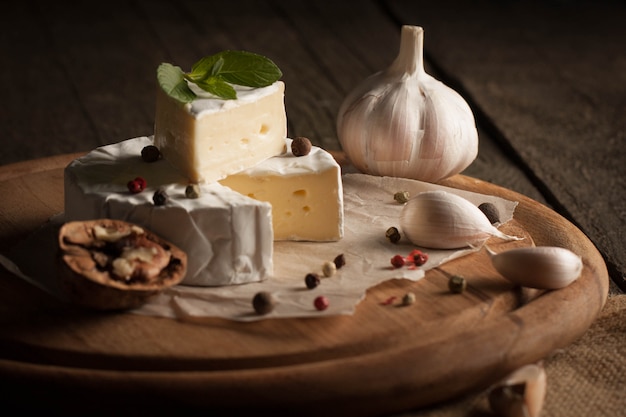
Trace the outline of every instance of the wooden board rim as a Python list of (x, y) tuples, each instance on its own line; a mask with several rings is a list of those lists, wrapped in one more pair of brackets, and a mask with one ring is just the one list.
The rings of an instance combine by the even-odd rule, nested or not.
[[(187, 372), (183, 371), (133, 371), (121, 373), (117, 370), (77, 368), (0, 359), (0, 374), (10, 379), (22, 378), (63, 388), (82, 391), (86, 396), (103, 383), (121, 398), (132, 394), (138, 402), (147, 391), (165, 393), (191, 407), (233, 408), (232, 394), (235, 387), (244, 387), (249, 396), (234, 407), (240, 409), (269, 409), (297, 407), (306, 414), (318, 412), (328, 406), (347, 415), (365, 415), (402, 410), (450, 398), (468, 390), (483, 387), (523, 364), (539, 360), (554, 350), (565, 346), (580, 336), (591, 324), (603, 306), (608, 294), (608, 275), (602, 258), (588, 238), (571, 223), (547, 207), (512, 191), (480, 180), (459, 175), (444, 181), (444, 185), (495, 195), (520, 202), (515, 214), (531, 231), (548, 230), (549, 241), (538, 241), (537, 244), (557, 244), (582, 253), (585, 267), (581, 279), (565, 289), (547, 293), (525, 306), (488, 323), (479, 332), (461, 333), (446, 342), (447, 361), (459, 358), (453, 374), (431, 375), (422, 373), (432, 359), (422, 354), (425, 347), (401, 346), (350, 358), (326, 359), (307, 363), (294, 363), (263, 368)], [(0, 181), (51, 169), (57, 169), (77, 156), (74, 154), (0, 167)], [(496, 344), (502, 347), (503, 357), (485, 357), (474, 363), (463, 363), (462, 351), (469, 345), (478, 346), (485, 343)], [(541, 314), (542, 307), (565, 304), (587, 313), (573, 320), (562, 309), (547, 318)], [(536, 326), (559, 327), (564, 331), (548, 340), (536, 330)], [(364, 361), (372, 384), (355, 386), (349, 382), (362, 377)], [(531, 351), (517, 348), (515, 343), (523, 338), (535, 348)], [(342, 386), (342, 392), (322, 388)], [(339, 410), (336, 400), (339, 395), (343, 400)], [(477, 366), (483, 367), (480, 376), (475, 371)], [(518, 332), (510, 333), (511, 322)], [(286, 400), (285, 389), (293, 399)], [(390, 386), (389, 374), (395, 376)], [(171, 388), (174, 380), (177, 388)]]

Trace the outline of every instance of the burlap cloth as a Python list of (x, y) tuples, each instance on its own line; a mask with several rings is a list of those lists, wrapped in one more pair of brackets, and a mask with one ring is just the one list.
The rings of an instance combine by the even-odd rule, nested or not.
[[(566, 348), (555, 352), (544, 361), (547, 373), (547, 391), (541, 417), (579, 417), (626, 416), (626, 294), (610, 295), (599, 317), (581, 338)], [(401, 414), (396, 417), (457, 417), (461, 416), (482, 417), (495, 416), (488, 407), (487, 390), (478, 394), (469, 395), (447, 403), (418, 411)]]

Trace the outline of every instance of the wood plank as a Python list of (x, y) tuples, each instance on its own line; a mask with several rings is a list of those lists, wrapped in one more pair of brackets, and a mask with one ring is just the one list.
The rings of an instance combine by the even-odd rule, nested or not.
[[(60, 62), (75, 92), (85, 118), (93, 127), (93, 134), (100, 145), (119, 141), (120, 137), (137, 136), (151, 130), (154, 122), (155, 70), (158, 57), (152, 34), (145, 25), (141, 16), (131, 2), (116, 2), (115, 6), (105, 3), (88, 3), (80, 2), (65, 3), (63, 8), (48, 2), (39, 3), (40, 12), (48, 29), (54, 54)], [(75, 149), (81, 151), (90, 149)]]
[[(395, 20), (382, 18), (385, 12), (379, 5), (361, 1), (358, 8), (348, 2), (333, 2), (331, 6), (326, 2), (317, 2), (299, 1), (297, 8), (292, 1), (282, 3), (283, 11), (293, 23), (302, 37), (326, 70), (317, 75), (330, 77), (331, 82), (341, 93), (339, 98), (334, 100), (329, 117), (317, 121), (334, 129), (339, 106), (348, 93), (367, 77), (387, 67), (396, 56), (399, 48), (399, 27)], [(485, 130), (479, 124), (479, 154), (477, 160), (466, 169), (462, 174), (473, 176), (514, 190), (545, 204), (543, 196), (511, 161), (506, 153), (493, 138), (491, 133)], [(339, 145), (337, 141), (336, 131), (323, 133), (329, 135), (330, 140), (317, 142), (328, 149), (336, 149)], [(425, 66), (427, 72), (437, 78), (441, 76), (427, 59)], [(305, 136), (307, 132), (298, 131)], [(296, 80), (298, 87), (301, 82)]]
[[(154, 122), (155, 67), (165, 60), (189, 68), (200, 56), (229, 48), (249, 49), (266, 54), (276, 60), (283, 70), (287, 86), (286, 103), (290, 136), (308, 136), (318, 145), (330, 150), (339, 150), (335, 129), (336, 114), (343, 97), (361, 80), (388, 65), (398, 52), (399, 28), (374, 1), (360, 2), (357, 8), (352, 1), (326, 2), (273, 0), (264, 2), (224, 2), (217, 4), (191, 1), (174, 3), (162, 1), (117, 2), (114, 14), (110, 5), (86, 5), (79, 2), (60, 2), (53, 6), (41, 0), (22, 5), (12, 4), (5, 15), (10, 35), (0, 40), (0, 50), (14, 59), (1, 72), (7, 81), (7, 100), (0, 101), (0, 135), (6, 138), (0, 164), (70, 152), (87, 151), (99, 145), (150, 133)], [(466, 173), (506, 186), (542, 201), (542, 197), (509, 162), (506, 156), (483, 131), (479, 159)], [(48, 63), (45, 77), (40, 76), (42, 63)], [(24, 83), (9, 82), (19, 76)]]
[[(10, 100), (4, 101), (2, 131), (8, 139), (0, 160), (2, 164), (66, 152), (86, 151), (98, 145), (149, 133), (152, 129), (154, 108), (155, 68), (162, 61), (174, 62), (187, 69), (200, 56), (227, 48), (249, 49), (268, 54), (278, 62), (283, 70), (287, 84), (286, 104), (291, 136), (307, 135), (316, 143), (330, 150), (339, 149), (335, 131), (336, 112), (343, 98), (358, 82), (388, 64), (397, 52), (399, 33), (395, 23), (383, 14), (375, 2), (360, 2), (358, 8), (351, 2), (272, 1), (268, 2), (231, 2), (212, 5), (194, 1), (174, 3), (164, 1), (118, 2), (114, 14), (108, 6), (96, 5), (94, 10), (81, 3), (62, 2), (53, 6), (36, 0), (28, 6), (12, 6), (8, 19), (13, 36), (4, 39), (0, 45), (14, 59), (4, 77), (15, 79), (24, 66), (33, 70), (24, 83), (8, 83)], [(41, 61), (55, 63), (50, 70), (57, 78), (39, 77), (38, 67), (31, 63), (33, 50), (43, 53)], [(20, 95), (36, 98), (26, 101), (17, 99)], [(11, 102), (23, 103), (17, 108), (7, 105)], [(59, 104), (49, 105), (57, 96)], [(20, 151), (24, 143), (28, 150)], [(30, 18), (37, 15), (36, 23)]]
[(420, 2), (395, 0), (386, 2), (399, 22), (425, 26), (425, 49), (429, 56), (459, 87), (482, 113), (481, 122), (504, 145), (553, 207), (582, 228), (600, 249), (608, 264), (613, 281), (624, 290), (626, 286), (626, 238), (624, 234), (626, 221), (626, 76), (626, 61), (624, 57), (626, 6), (623, 2), (606, 1), (558, 2), (462, 2), (458, 1)]
[(85, 118), (75, 89), (59, 57), (60, 52), (53, 44), (53, 38), (48, 31), (48, 24), (35, 2), (13, 3), (4, 8), (0, 18), (3, 28), (0, 40), (0, 52), (4, 58), (1, 72), (2, 96), (0, 100), (0, 138), (3, 148), (0, 154), (0, 164), (8, 163), (75, 151), (77, 146), (83, 146), (88, 149), (98, 144), (90, 122)]

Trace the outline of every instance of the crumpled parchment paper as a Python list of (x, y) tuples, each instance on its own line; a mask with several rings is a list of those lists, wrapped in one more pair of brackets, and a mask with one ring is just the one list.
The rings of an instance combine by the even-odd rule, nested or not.
[[(478, 247), (455, 250), (436, 250), (417, 247), (404, 239), (393, 245), (385, 236), (386, 230), (393, 225), (399, 228), (399, 217), (403, 206), (394, 200), (394, 193), (407, 190), (411, 196), (423, 191), (441, 189), (460, 195), (477, 205), (484, 202), (491, 202), (498, 208), (502, 225), (511, 219), (517, 203), (497, 197), (460, 190), (402, 178), (373, 176), (362, 174), (345, 174), (343, 178), (344, 198), (344, 238), (337, 242), (274, 242), (274, 276), (264, 282), (222, 287), (198, 287), (179, 285), (165, 290), (131, 313), (185, 320), (200, 321), (204, 318), (218, 317), (238, 321), (250, 321), (272, 318), (313, 317), (352, 314), (368, 289), (390, 279), (406, 279), (416, 281), (422, 278), (426, 271), (456, 258), (478, 251)], [(0, 255), (0, 263), (17, 275), (58, 297), (63, 297), (56, 286), (55, 268), (56, 230), (63, 220), (61, 213), (24, 240), (6, 257)], [(418, 268), (393, 268), (389, 261), (396, 253), (406, 257), (416, 247), (429, 254), (428, 263)], [(274, 310), (265, 315), (255, 314), (251, 299), (259, 291), (270, 291), (276, 302)], [(322, 266), (325, 261), (332, 261), (339, 253), (344, 255), (347, 263), (332, 277), (322, 277)], [(303, 278), (310, 272), (321, 274), (321, 284), (314, 289), (307, 289)], [(320, 295), (326, 296), (331, 304), (326, 310), (318, 311), (314, 306), (314, 299)], [(42, 255), (35, 263), (32, 258), (33, 252)]]

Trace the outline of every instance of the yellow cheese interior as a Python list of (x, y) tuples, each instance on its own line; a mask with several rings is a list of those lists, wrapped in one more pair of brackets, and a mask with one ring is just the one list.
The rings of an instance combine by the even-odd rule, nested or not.
[(342, 220), (341, 213), (342, 207), (338, 197), (339, 189), (338, 182), (340, 175), (336, 166), (319, 173), (309, 173), (289, 176), (269, 175), (251, 176), (243, 174), (232, 175), (219, 182), (240, 193), (255, 199), (272, 203), (272, 218), (275, 240), (337, 241), (342, 237)]

